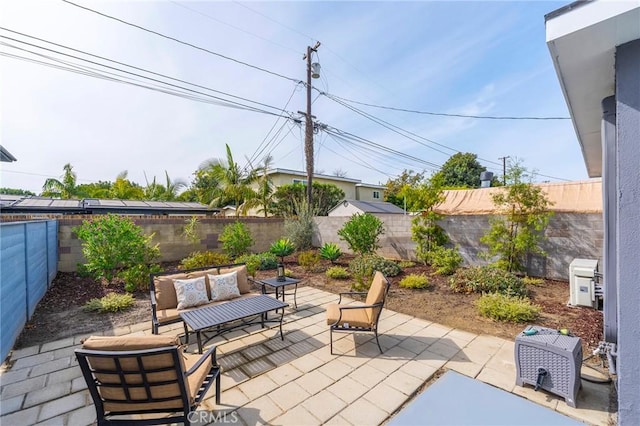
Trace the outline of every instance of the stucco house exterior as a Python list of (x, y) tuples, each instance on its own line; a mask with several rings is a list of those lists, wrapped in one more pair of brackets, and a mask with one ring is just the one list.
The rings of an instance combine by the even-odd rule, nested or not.
[[(320, 174), (313, 174), (313, 181), (322, 184), (333, 184), (345, 192), (345, 199), (368, 201), (383, 201), (385, 186), (362, 183), (361, 180), (351, 178)], [(306, 172), (288, 169), (276, 168), (266, 171), (274, 186), (277, 187), (287, 184), (302, 183), (306, 184), (307, 178)]]
[(611, 349), (617, 373), (618, 407), (618, 423), (623, 426), (640, 424), (640, 267), (638, 252), (640, 248), (640, 1), (612, 1), (598, 0), (574, 2), (545, 16), (547, 43), (582, 151), (589, 177), (602, 177), (604, 232), (603, 263), (604, 295), (604, 336)]

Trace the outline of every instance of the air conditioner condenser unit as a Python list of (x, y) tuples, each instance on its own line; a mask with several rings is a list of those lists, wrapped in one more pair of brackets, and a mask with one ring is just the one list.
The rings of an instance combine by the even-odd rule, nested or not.
[(598, 310), (603, 294), (603, 289), (600, 280), (601, 275), (598, 271), (598, 260), (592, 259), (574, 259), (570, 265), (570, 297), (569, 304), (575, 306), (587, 306)]

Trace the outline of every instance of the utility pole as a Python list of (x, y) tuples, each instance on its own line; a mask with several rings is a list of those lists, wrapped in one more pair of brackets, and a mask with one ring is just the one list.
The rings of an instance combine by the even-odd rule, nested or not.
[(505, 156), (503, 157), (499, 157), (500, 161), (501, 159), (503, 163), (503, 185), (507, 186), (506, 185), (506, 160), (510, 158), (510, 156)]
[[(307, 201), (309, 205), (308, 208), (312, 209), (312, 180), (314, 169), (314, 158), (313, 135), (313, 124), (311, 112), (311, 93), (312, 87), (311, 83), (312, 75), (312, 64), (311, 60), (312, 52), (317, 51), (321, 44), (318, 40), (314, 47), (308, 46), (306, 55), (302, 58), (307, 60), (307, 82), (306, 86), (307, 90), (307, 101), (305, 119), (306, 117), (305, 130), (305, 150), (307, 179)], [(318, 74), (315, 78), (319, 78)]]

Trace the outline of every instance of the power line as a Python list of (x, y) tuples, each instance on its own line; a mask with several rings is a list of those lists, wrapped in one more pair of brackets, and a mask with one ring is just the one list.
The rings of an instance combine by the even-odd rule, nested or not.
[(375, 123), (380, 125), (398, 134), (419, 144), (442, 154), (447, 155), (451, 155), (436, 148), (427, 145), (402, 133), (405, 132), (421, 138), (429, 142), (455, 152), (459, 152), (458, 151), (445, 145), (436, 142), (412, 133), (406, 130), (385, 121), (381, 119), (356, 108), (349, 105), (337, 99), (328, 98), (338, 103)]
[(411, 160), (419, 164), (424, 164), (431, 168), (439, 169), (441, 166), (436, 164), (419, 158), (404, 152), (398, 151), (367, 139), (342, 130), (326, 125), (322, 125), (321, 130), (336, 134), (341, 137), (345, 137), (355, 142), (361, 143), (375, 148), (381, 151), (387, 152), (403, 158)]
[(501, 120), (570, 120), (570, 117), (545, 117), (523, 116), (488, 116), (472, 115), (449, 113), (443, 113), (408, 109), (374, 104), (353, 100), (326, 93), (321, 93), (327, 96), (339, 99), (345, 102), (382, 109), (402, 112), (436, 116), (467, 118), (478, 119)]
[[(266, 104), (246, 98), (238, 96), (194, 83), (143, 68), (135, 66), (81, 50), (57, 43), (41, 38), (9, 29), (1, 26), (0, 29), (9, 32), (25, 37), (42, 42), (71, 51), (116, 64), (164, 78), (204, 89), (209, 91), (256, 104), (273, 109), (278, 110), (280, 108)], [(67, 56), (71, 56), (61, 52), (45, 48), (40, 46), (15, 39), (9, 38), (4, 36), (0, 36), (1, 37), (5, 38), (35, 47), (48, 50), (52, 52), (61, 54)], [(86, 61), (83, 57), (78, 59)], [(122, 72), (129, 72), (122, 70), (118, 70)], [(98, 64), (104, 66), (106, 65)]]
[(246, 5), (239, 2), (240, 1), (233, 0), (233, 2), (240, 6), (253, 12), (283, 27), (304, 37), (310, 39), (313, 43), (318, 40), (314, 38), (299, 31), (280, 22), (254, 9)]
[[(249, 161), (250, 163), (258, 158), (267, 148), (284, 126), (284, 124), (278, 131), (272, 140), (263, 147), (262, 146), (265, 142), (273, 130), (276, 126), (280, 118), (278, 117), (269, 131), (268, 131), (263, 140), (259, 145), (254, 152), (254, 154), (250, 157)], [(283, 114), (291, 101), (299, 85), (296, 85), (293, 90), (289, 98), (284, 106), (281, 110)], [(286, 125), (287, 121), (284, 122)]]
[(121, 19), (93, 9), (72, 2), (68, 0), (62, 0), (62, 1), (71, 5), (88, 11), (138, 29), (161, 37), (189, 47), (193, 48), (224, 59), (249, 67), (275, 76), (298, 83), (300, 80), (285, 76), (285, 75), (248, 63), (196, 45), (161, 33)]
[[(236, 0), (233, 0), (234, 3), (280, 26), (301, 36), (307, 38), (315, 43), (318, 39), (302, 32), (279, 21), (271, 17)], [(356, 71), (366, 77), (366, 73), (361, 70), (342, 56), (328, 46), (324, 45), (324, 48), (329, 52)], [(350, 85), (350, 83), (335, 74), (334, 76), (348, 85)], [(373, 83), (390, 93), (389, 90), (375, 82)], [(332, 74), (331, 72), (327, 71), (327, 73)]]
[[(246, 105), (238, 102), (226, 99), (182, 86), (171, 83), (108, 65), (69, 54), (42, 46), (6, 36), (0, 34), (0, 38), (9, 40), (54, 53), (102, 67), (141, 78), (185, 91), (195, 93), (221, 101), (245, 109), (272, 115), (281, 116), (281, 115), (255, 107)], [(147, 73), (183, 83), (227, 96), (273, 109), (280, 110), (280, 108), (220, 91), (204, 86), (151, 71), (106, 58), (83, 51), (41, 39), (0, 27), (1, 29), (35, 39), (90, 56), (98, 58), (134, 69), (140, 70)], [(37, 53), (26, 49), (19, 48), (15, 46), (8, 45), (8, 46), (34, 54), (41, 55)], [(130, 82), (120, 81), (130, 84)], [(56, 59), (48, 57), (55, 61)], [(168, 93), (166, 90), (161, 91)]]
[(206, 18), (227, 26), (243, 33), (250, 35), (259, 39), (293, 52), (297, 54), (301, 53), (293, 48), (281, 44), (236, 26), (227, 22), (221, 20), (203, 12), (180, 3), (176, 1), (171, 0), (167, 0), (168, 2), (202, 16)]
[[(402, 136), (430, 149), (434, 150), (445, 155), (449, 155), (438, 149), (429, 146), (417, 140), (402, 133), (403, 132), (431, 143), (457, 153), (462, 153), (462, 151), (452, 148), (429, 139), (407, 130), (399, 127), (359, 109), (347, 104), (341, 100), (342, 98), (332, 95), (324, 94), (330, 99), (366, 118)], [(537, 175), (563, 181), (569, 181), (568, 179), (537, 173)], [(477, 159), (498, 166), (502, 166), (502, 164), (497, 162), (479, 157)]]

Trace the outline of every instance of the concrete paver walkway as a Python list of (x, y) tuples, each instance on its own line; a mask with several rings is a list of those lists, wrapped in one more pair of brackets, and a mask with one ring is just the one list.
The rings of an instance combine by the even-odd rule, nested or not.
[[(277, 328), (265, 329), (255, 326), (229, 333), (209, 343), (217, 344), (219, 361), (223, 368), (221, 404), (216, 406), (213, 389), (200, 408), (202, 423), (302, 425), (336, 424), (375, 425), (384, 423), (409, 401), (439, 369), (450, 369), (526, 398), (589, 424), (606, 425), (616, 422), (608, 412), (610, 386), (583, 381), (576, 408), (568, 407), (563, 399), (542, 391), (536, 392), (530, 387), (515, 387), (514, 342), (508, 340), (461, 331), (384, 309), (380, 322), (380, 342), (385, 352), (380, 355), (372, 334), (334, 333), (334, 356), (329, 351), (329, 334), (323, 307), (338, 300), (336, 295), (309, 287), (301, 287), (298, 292), (298, 309), (289, 309), (285, 316), (285, 340), (281, 341)], [(0, 373), (0, 425), (45, 424), (86, 425), (95, 423), (95, 410), (73, 353), (85, 336), (77, 336), (15, 351)], [(147, 322), (113, 330), (103, 334), (151, 334)], [(161, 328), (162, 333), (181, 333), (182, 324)], [(195, 344), (188, 349), (195, 352)]]

